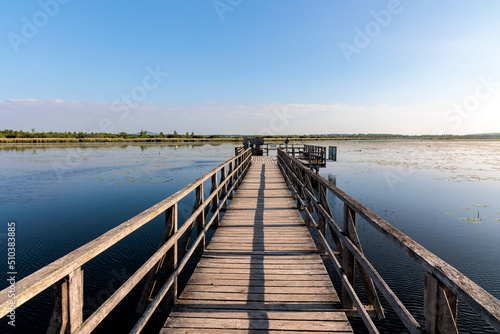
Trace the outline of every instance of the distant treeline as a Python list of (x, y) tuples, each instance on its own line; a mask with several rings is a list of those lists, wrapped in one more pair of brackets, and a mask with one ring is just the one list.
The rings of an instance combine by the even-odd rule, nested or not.
[[(110, 133), (64, 132), (38, 132), (31, 128), (31, 131), (13, 130), (0, 130), (0, 142), (20, 143), (67, 142), (121, 142), (126, 141), (149, 142), (169, 142), (178, 141), (182, 142), (229, 141), (241, 141), (243, 136), (239, 135), (225, 136), (227, 135), (197, 135), (193, 133), (178, 134), (176, 130), (171, 134), (165, 134), (161, 131), (159, 134), (153, 133), (143, 130), (136, 134), (129, 134), (122, 132), (115, 134)], [(263, 136), (267, 142), (275, 142), (284, 140), (288, 138), (291, 140), (366, 140), (389, 139), (416, 139), (439, 140), (466, 139), (500, 139), (500, 133), (487, 134), (453, 135), (450, 134), (440, 135), (412, 135), (390, 134), (328, 134)], [(252, 134), (247, 137), (254, 137)]]
[(211, 136), (195, 135), (194, 132), (184, 134), (179, 134), (175, 130), (173, 134), (165, 134), (161, 132), (158, 134), (152, 134), (144, 130), (137, 134), (128, 134), (124, 132), (117, 133), (119, 134), (91, 132), (93, 133), (81, 132), (38, 132), (32, 128), (30, 132), (19, 130), (6, 130), (0, 131), (0, 138), (73, 138), (80, 139), (111, 138), (131, 139), (148, 138), (197, 138), (201, 139), (208, 138), (222, 138), (222, 136), (215, 135)]

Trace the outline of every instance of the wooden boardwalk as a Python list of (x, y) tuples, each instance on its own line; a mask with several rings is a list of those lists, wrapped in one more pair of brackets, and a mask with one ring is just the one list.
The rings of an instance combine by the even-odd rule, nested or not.
[(160, 333), (353, 333), (325, 268), (312, 239), (294, 203), (274, 157), (253, 157), (252, 164), (222, 220), (208, 247)]

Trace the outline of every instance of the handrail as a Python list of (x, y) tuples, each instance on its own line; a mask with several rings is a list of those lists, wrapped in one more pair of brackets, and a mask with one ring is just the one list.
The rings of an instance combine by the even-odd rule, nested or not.
[[(301, 162), (278, 149), (278, 162), (290, 188), (297, 200), (297, 205), (305, 209), (308, 217), (310, 209), (317, 211), (319, 219), (323, 219), (331, 229), (335, 240), (341, 242), (339, 251), (344, 253), (344, 260), (346, 255), (352, 255), (377, 286), (408, 329), (412, 332), (418, 332), (420, 327), (364, 256), (359, 244), (355, 230), (355, 215), (358, 214), (377, 230), (390, 240), (427, 271), (425, 304), (426, 328), (428, 333), (434, 333), (433, 327), (451, 319), (456, 329), (456, 309), (457, 297), (461, 299), (473, 310), (487, 321), (494, 328), (500, 331), (500, 301), (487, 292), (456, 269), (429, 251), (331, 183), (327, 180), (305, 167)], [(313, 189), (308, 184), (312, 181), (316, 182), (318, 187), (318, 193), (328, 190), (344, 203), (344, 231), (341, 231), (330, 214), (327, 202), (318, 200)], [(451, 312), (451, 317), (447, 320), (440, 319), (433, 308), (442, 307), (438, 305), (445, 302)], [(319, 228), (320, 240), (326, 240), (326, 231)], [(432, 289), (436, 289), (436, 295), (441, 291), (438, 297), (432, 295)], [(312, 207), (306, 204), (310, 201)]]
[[(56, 322), (67, 323), (70, 327), (69, 333), (90, 333), (99, 323), (139, 282), (177, 242), (186, 231), (203, 215), (203, 222), (208, 209), (212, 205), (212, 218), (207, 226), (202, 226), (203, 231), (198, 230), (200, 241), (194, 243), (197, 247), (204, 236), (205, 232), (218, 216), (219, 212), (243, 178), (251, 163), (251, 149), (246, 149), (239, 155), (228, 160), (199, 178), (169, 197), (84, 245), (28, 276), (16, 283), (16, 308), (23, 304), (51, 286), (62, 295), (58, 298), (59, 307), (63, 298), (67, 298), (72, 305), (66, 305), (69, 309), (63, 312), (68, 319), (55, 319), (56, 326), (62, 326)], [(83, 285), (83, 275), (80, 267), (162, 213), (177, 207), (177, 203), (193, 191), (197, 190), (197, 197), (200, 196), (202, 204), (195, 207), (192, 214), (184, 223), (137, 271), (82, 324), (83, 293), (75, 288)], [(0, 292), (0, 318), (8, 314), (11, 301), (8, 297), (8, 287)], [(203, 183), (212, 177), (212, 187), (210, 195), (205, 199), (203, 193)], [(194, 253), (190, 250), (184, 257), (180, 264), (187, 262), (186, 258)], [(175, 210), (175, 220), (177, 224), (177, 210)], [(220, 184), (218, 184), (218, 173), (220, 173)], [(182, 269), (179, 265), (177, 273)], [(218, 198), (221, 193), (223, 198)], [(189, 238), (189, 234), (184, 237)], [(66, 292), (61, 291), (66, 288)]]

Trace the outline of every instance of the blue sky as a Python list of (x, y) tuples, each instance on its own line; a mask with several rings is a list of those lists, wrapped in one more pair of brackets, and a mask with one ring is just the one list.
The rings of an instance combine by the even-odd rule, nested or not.
[(412, 0), (361, 1), (305, 0), (92, 1), (60, 0), (22, 1), (6, 0), (0, 3), (0, 128), (72, 131), (136, 132), (143, 129), (155, 132), (171, 132), (267, 134), (344, 133), (462, 134), (500, 131), (500, 2), (492, 0), (477, 1), (451, 0), (436, 1)]

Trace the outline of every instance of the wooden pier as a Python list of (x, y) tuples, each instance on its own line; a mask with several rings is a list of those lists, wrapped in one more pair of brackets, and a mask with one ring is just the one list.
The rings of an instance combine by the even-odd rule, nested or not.
[(286, 183), (278, 167), (276, 156), (252, 157), (252, 164), (222, 220), (215, 234), (166, 323), (161, 333), (260, 333), (308, 333), (312, 332), (333, 333), (353, 333), (346, 315), (341, 309), (341, 304), (310, 234), (291, 196)]
[[(305, 149), (309, 154), (304, 162), (304, 154), (297, 155), (294, 146), (283, 148), (277, 146), (277, 156), (252, 156), (252, 149), (236, 148), (236, 155), (170, 196), (86, 244), (24, 278), (16, 283), (14, 303), (10, 286), (0, 292), (0, 317), (12, 316), (14, 310), (50, 288), (52, 292), (52, 312), (46, 333), (88, 334), (94, 331), (111, 312), (123, 305), (122, 301), (134, 290), (141, 293), (136, 308), (128, 305), (126, 310), (135, 323), (130, 325), (130, 334), (141, 333), (154, 313), (160, 310), (172, 309), (162, 328), (156, 330), (168, 333), (353, 333), (348, 319), (355, 316), (361, 318), (369, 333), (380, 333), (372, 318), (387, 321), (381, 298), (411, 334), (457, 334), (458, 301), (476, 315), (474, 326), (481, 317), (484, 325), (500, 332), (500, 301), (443, 260), (416, 242), (314, 171), (313, 155), (324, 157), (326, 149)], [(85, 295), (84, 280), (90, 280), (103, 273), (81, 270), (83, 266), (160, 215), (164, 217), (164, 233), (157, 236), (158, 248), (140, 267), (88, 316), (83, 315)], [(358, 216), (423, 269), (426, 275), (414, 278), (422, 283), (424, 294), (421, 309), (424, 320), (417, 321), (365, 255), (355, 227)], [(179, 296), (178, 278), (193, 256), (202, 257), (184, 289)], [(328, 257), (339, 277), (338, 296), (320, 256)], [(335, 222), (328, 197), (334, 197), (343, 203), (343, 219)], [(192, 202), (192, 214), (180, 222), (179, 201)], [(208, 229), (217, 228), (210, 243), (206, 243)]]

